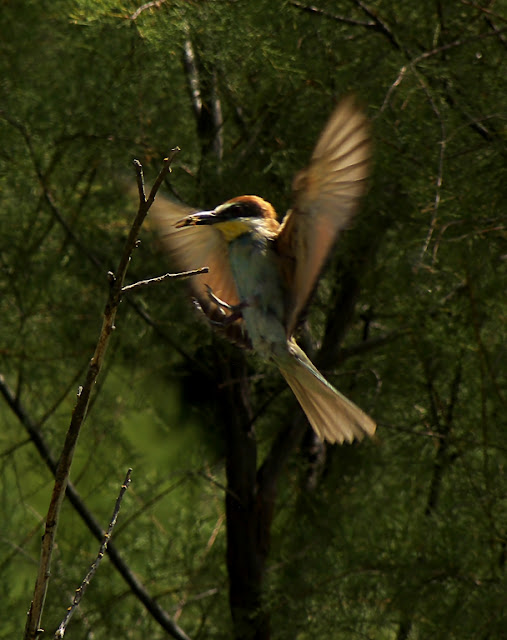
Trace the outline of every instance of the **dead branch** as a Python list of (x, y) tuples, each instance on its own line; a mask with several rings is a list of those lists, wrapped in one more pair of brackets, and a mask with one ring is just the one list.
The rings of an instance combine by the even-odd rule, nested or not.
[(140, 228), (155, 197), (157, 190), (170, 169), (171, 162), (179, 149), (174, 149), (168, 155), (147, 199), (144, 193), (144, 182), (141, 164), (135, 160), (136, 173), (140, 199), (139, 208), (132, 225), (120, 259), (116, 274), (109, 274), (110, 286), (108, 298), (104, 309), (102, 326), (94, 353), (89, 365), (84, 384), (80, 387), (61, 455), (55, 473), (55, 481), (46, 518), (45, 532), (42, 541), (41, 554), (32, 602), (28, 613), (24, 636), (25, 640), (35, 640), (42, 631), (40, 627), (49, 580), (52, 554), (55, 542), (60, 512), (65, 494), (74, 453), (81, 427), (87, 415), (91, 394), (102, 366), (111, 335), (115, 327), (115, 319), (122, 295), (122, 290), (127, 269), (136, 244)]
[(130, 292), (135, 289), (161, 283), (162, 282), (169, 278), (174, 279), (181, 279), (196, 275), (207, 273), (209, 271), (208, 267), (203, 267), (198, 269), (176, 273), (167, 273), (161, 276), (139, 281), (129, 285), (124, 286), (122, 289), (122, 293)]
[(123, 497), (131, 481), (130, 475), (133, 469), (129, 468), (117, 499), (111, 520), (107, 531), (104, 535), (97, 558), (93, 563), (75, 594), (72, 604), (68, 609), (64, 618), (56, 631), (54, 636), (56, 640), (63, 638), (67, 627), (85, 592), (87, 587), (95, 574), (102, 559), (105, 553), (114, 528), (116, 524)]

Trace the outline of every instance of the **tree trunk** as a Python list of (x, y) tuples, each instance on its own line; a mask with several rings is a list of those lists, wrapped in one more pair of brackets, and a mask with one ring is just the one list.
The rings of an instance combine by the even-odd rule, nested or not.
[(255, 434), (251, 421), (248, 383), (244, 357), (240, 354), (224, 364), (224, 384), (220, 392), (222, 396), (223, 419), (226, 431), (226, 465), (227, 485), (226, 506), (227, 528), (227, 565), (229, 577), (229, 595), (231, 612), (234, 626), (235, 640), (268, 640), (270, 636), (269, 615), (262, 598), (263, 582), (269, 546), (270, 517), (266, 518), (262, 508), (262, 499), (258, 491), (257, 478), (257, 448)]

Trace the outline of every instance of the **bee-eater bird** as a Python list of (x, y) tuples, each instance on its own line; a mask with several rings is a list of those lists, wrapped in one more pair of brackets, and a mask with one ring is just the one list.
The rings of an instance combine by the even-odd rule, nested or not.
[(298, 173), (293, 181), (292, 206), (280, 225), (272, 205), (258, 196), (246, 195), (232, 198), (211, 211), (197, 211), (158, 196), (150, 212), (161, 234), (163, 244), (179, 268), (189, 271), (207, 265), (209, 273), (191, 278), (191, 286), (198, 305), (213, 324), (220, 327), (229, 339), (246, 348), (251, 348), (262, 357), (275, 363), (293, 391), (315, 432), (330, 443), (361, 439), (365, 434), (373, 435), (376, 424), (365, 413), (328, 383), (295, 341), (293, 334), (318, 280), (321, 270), (339, 232), (349, 224), (365, 189), (370, 153), (369, 126), (364, 114), (349, 96), (337, 107), (322, 132), (307, 168)]

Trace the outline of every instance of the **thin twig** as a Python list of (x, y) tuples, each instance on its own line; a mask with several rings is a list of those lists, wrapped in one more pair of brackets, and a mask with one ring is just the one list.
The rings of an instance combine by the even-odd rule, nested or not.
[(130, 292), (135, 289), (160, 283), (169, 278), (174, 279), (180, 279), (209, 272), (209, 267), (203, 267), (198, 269), (175, 273), (167, 273), (161, 276), (139, 281), (129, 285), (127, 285), (122, 288), (122, 293)]
[(76, 591), (72, 604), (68, 609), (64, 618), (56, 631), (54, 636), (56, 640), (63, 638), (67, 627), (71, 618), (78, 606), (90, 582), (94, 576), (105, 553), (114, 528), (116, 524), (123, 497), (131, 482), (131, 475), (132, 469), (129, 468), (119, 493), (108, 529), (104, 535), (97, 558), (95, 559), (80, 586)]
[[(93, 356), (90, 362), (84, 384), (80, 387), (68, 430), (55, 474), (55, 481), (46, 518), (45, 532), (42, 541), (38, 574), (35, 583), (33, 599), (28, 613), (24, 636), (24, 640), (35, 640), (42, 631), (40, 625), (49, 581), (51, 561), (56, 535), (60, 512), (65, 494), (74, 453), (81, 427), (87, 415), (92, 390), (100, 372), (111, 335), (115, 327), (114, 323), (122, 295), (123, 284), (128, 266), (137, 241), (138, 233), (152, 203), (158, 188), (169, 171), (171, 162), (178, 150), (174, 148), (167, 157), (147, 200), (141, 197), (138, 210), (133, 222), (120, 259), (116, 274), (110, 274), (110, 286), (108, 298), (104, 309), (102, 326)], [(136, 170), (138, 182), (143, 183), (142, 166), (136, 161)]]

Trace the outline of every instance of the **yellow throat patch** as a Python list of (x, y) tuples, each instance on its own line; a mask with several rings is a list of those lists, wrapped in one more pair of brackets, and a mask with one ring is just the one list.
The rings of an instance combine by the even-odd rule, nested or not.
[(231, 220), (218, 223), (214, 225), (222, 234), (226, 242), (229, 243), (231, 242), (241, 235), (248, 232), (252, 230), (249, 224), (241, 220)]

